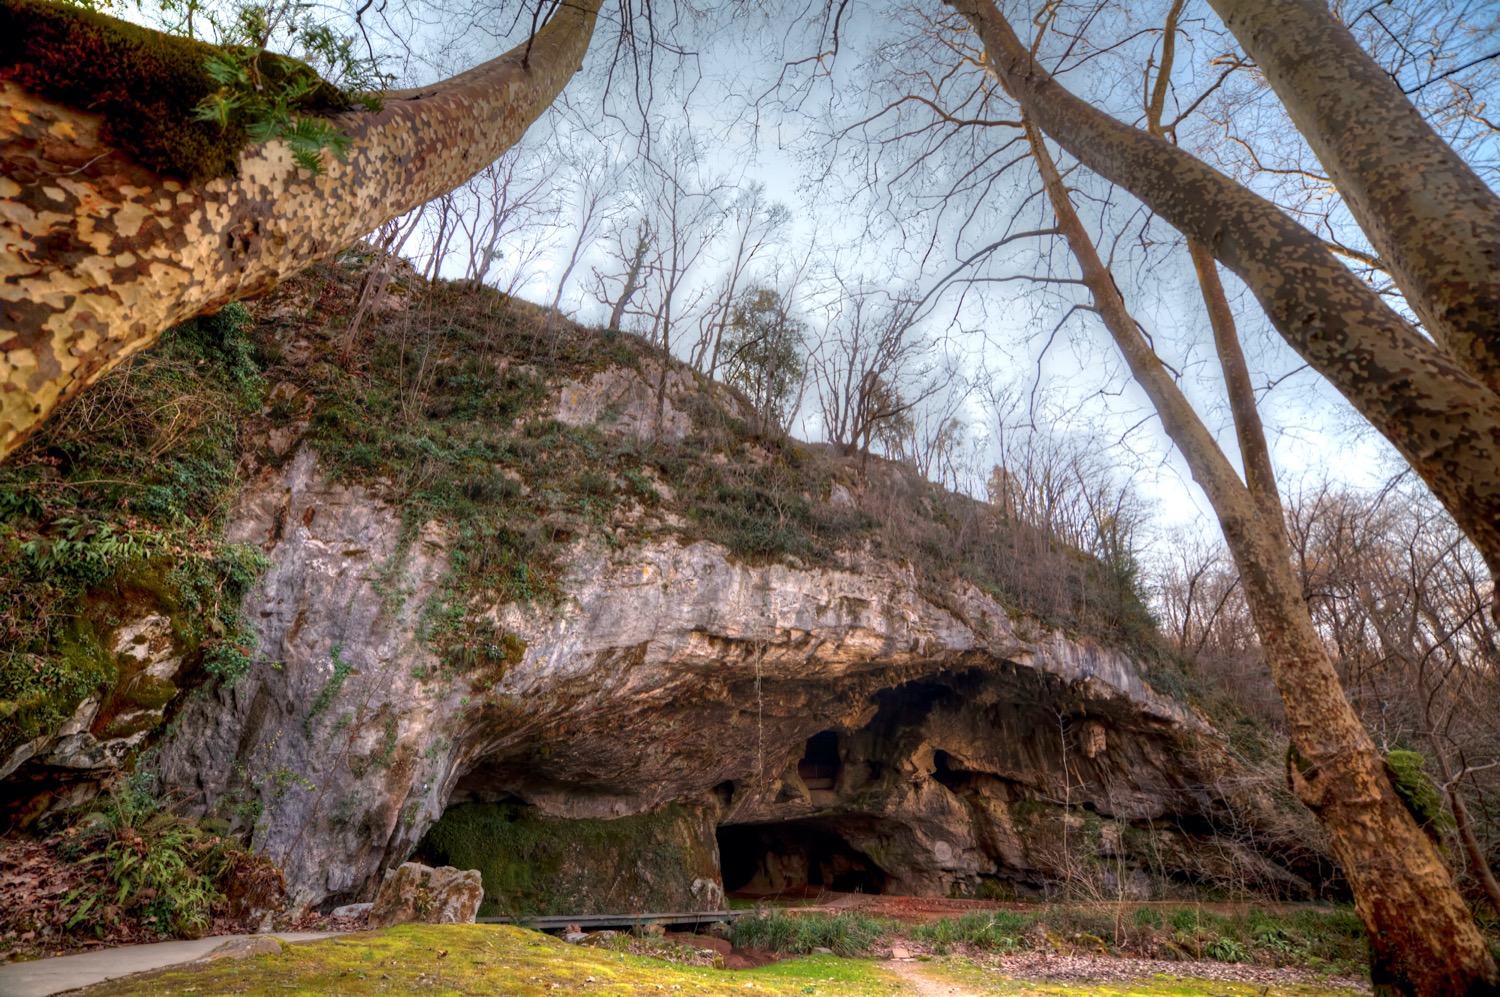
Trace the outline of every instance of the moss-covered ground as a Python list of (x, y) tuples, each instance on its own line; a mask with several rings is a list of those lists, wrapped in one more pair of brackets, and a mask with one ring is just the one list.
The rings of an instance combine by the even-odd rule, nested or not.
[(735, 971), (679, 965), (607, 949), (569, 945), (549, 936), (519, 928), (494, 925), (406, 925), (380, 932), (365, 932), (317, 942), (283, 946), (279, 954), (180, 966), (88, 989), (90, 997), (113, 995), (244, 995), (266, 997), (292, 992), (360, 997), (379, 994), (491, 995), (676, 993), (686, 995), (828, 995), (832, 997), (924, 997), (928, 994), (1019, 995), (1084, 994), (1154, 997), (1330, 997), (1352, 992), (1330, 984), (1265, 982), (1250, 983), (1163, 974), (1128, 982), (1039, 982), (1017, 979), (972, 959), (951, 957), (896, 964), (826, 955), (796, 957), (749, 970)]
[(687, 967), (606, 950), (569, 945), (546, 935), (506, 925), (408, 926), (283, 947), (281, 954), (177, 967), (100, 986), (87, 992), (93, 997), (108, 995), (247, 995), (255, 997), (296, 993), (357, 996), (383, 994), (483, 995), (677, 993), (696, 997), (813, 994), (871, 997), (908, 992), (896, 978), (872, 961), (816, 956), (790, 960), (752, 970), (730, 972), (711, 968)]

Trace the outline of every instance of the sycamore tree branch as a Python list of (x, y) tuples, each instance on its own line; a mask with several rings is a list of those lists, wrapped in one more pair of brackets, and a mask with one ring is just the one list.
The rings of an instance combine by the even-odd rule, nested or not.
[(1094, 172), (1126, 189), (1184, 234), (1198, 240), (1251, 290), (1282, 337), (1349, 400), (1404, 455), (1483, 554), (1492, 570), (1500, 574), (1500, 397), (1456, 359), (1386, 305), (1379, 296), (1334, 257), (1320, 239), (1272, 204), (1161, 138), (1118, 121), (1067, 91), (1042, 69), (991, 0), (948, 0), (970, 23), (984, 44), (988, 67), (1036, 125)]
[(8, 81), (0, 81), (0, 459), (12, 451), (59, 405), (183, 319), (258, 293), (395, 217), (463, 183), (515, 143), (579, 69), (592, 35), (600, 0), (565, 3), (527, 44), (435, 86), (392, 94), (381, 111), (338, 114), (331, 121), (351, 139), (346, 157), (325, 156), (320, 176), (299, 168), (285, 142), (276, 140), (244, 148), (233, 175), (196, 184), (155, 172), (102, 141), (100, 116), (41, 98)]
[(1500, 391), (1500, 197), (1439, 137), (1394, 81), (1331, 13), (1325, 0), (1208, 0), (1255, 63), (1328, 174), (1422, 323), (1458, 362), (1494, 390)]
[[(1028, 138), (1054, 214), (1093, 298), (1096, 311), (1214, 509), (1244, 585), (1245, 596), (1288, 719), (1301, 769), (1287, 756), (1298, 794), (1316, 813), (1353, 888), (1357, 908), (1369, 932), (1375, 978), (1394, 982), (1393, 993), (1474, 993), (1497, 982), (1497, 968), (1435, 844), (1422, 832), (1385, 775), (1385, 763), (1345, 697), (1336, 671), (1310, 615), (1292, 564), (1278, 497), (1252, 495), (1161, 362), (1128, 309), (1109, 270), (1078, 215), (1039, 129), (1028, 127)], [(1225, 375), (1242, 440), (1250, 444), (1249, 462), (1259, 462), (1266, 450), (1258, 419), (1242, 422), (1243, 408), (1253, 407), (1248, 376), (1232, 369), (1244, 363), (1232, 325), (1220, 329), (1220, 357), (1230, 359)]]

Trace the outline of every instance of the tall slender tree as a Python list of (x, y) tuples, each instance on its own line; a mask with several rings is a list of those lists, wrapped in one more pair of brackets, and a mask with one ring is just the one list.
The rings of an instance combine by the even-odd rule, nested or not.
[(1037, 127), (1093, 172), (1123, 187), (1244, 281), (1282, 337), (1397, 448), (1483, 554), (1492, 572), (1500, 575), (1500, 391), (1496, 390), (1494, 357), (1500, 330), (1500, 200), (1438, 136), (1386, 75), (1318, 0), (1209, 0), (1261, 70), (1343, 194), (1357, 221), (1380, 251), (1413, 311), (1430, 322), (1431, 339), (1336, 258), (1321, 238), (1267, 200), (1149, 130), (1128, 125), (1071, 93), (1047, 72), (993, 0), (947, 0), (976, 32), (995, 77)]

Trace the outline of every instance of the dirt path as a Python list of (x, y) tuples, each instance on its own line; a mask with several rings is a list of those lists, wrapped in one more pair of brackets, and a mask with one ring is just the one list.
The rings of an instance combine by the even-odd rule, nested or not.
[(962, 986), (937, 980), (923, 972), (918, 962), (902, 959), (894, 959), (882, 965), (886, 969), (903, 980), (917, 997), (981, 997), (977, 993)]

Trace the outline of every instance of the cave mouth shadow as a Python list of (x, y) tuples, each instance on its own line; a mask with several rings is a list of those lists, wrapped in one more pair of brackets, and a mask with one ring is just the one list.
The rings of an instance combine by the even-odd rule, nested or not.
[(808, 818), (770, 823), (721, 825), (716, 831), (724, 892), (743, 897), (760, 897), (788, 894), (799, 895), (824, 891), (884, 894), (891, 876), (864, 851), (852, 844), (849, 838), (869, 839), (879, 820), (862, 815)]

